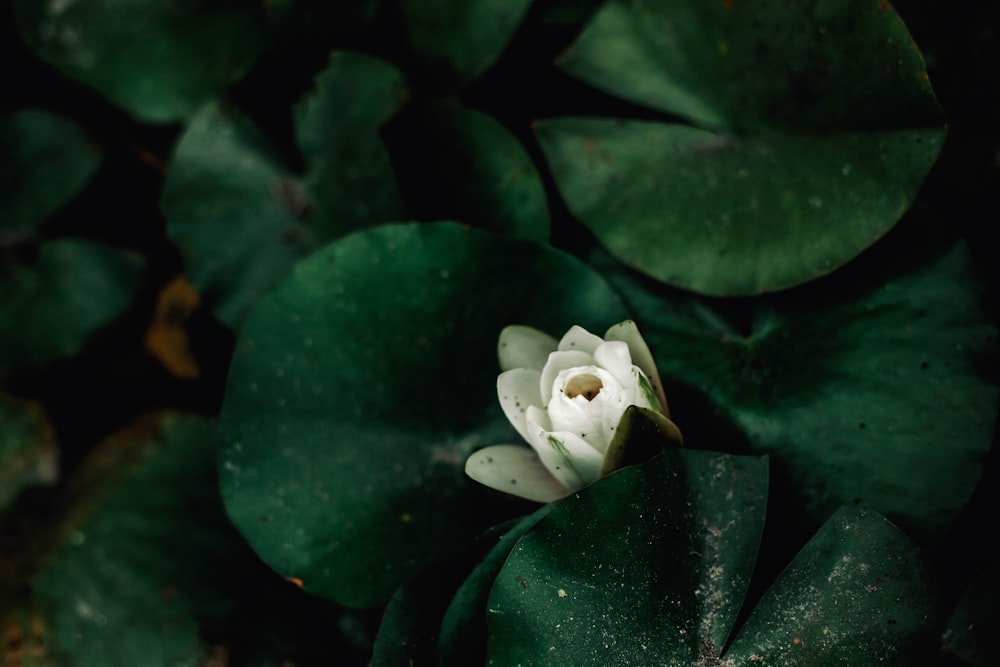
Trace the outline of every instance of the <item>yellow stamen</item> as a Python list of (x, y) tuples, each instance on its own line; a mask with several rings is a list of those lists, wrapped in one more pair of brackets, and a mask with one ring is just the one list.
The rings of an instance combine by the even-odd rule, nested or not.
[(591, 374), (580, 374), (569, 379), (564, 388), (564, 392), (567, 397), (572, 399), (582, 394), (588, 401), (592, 401), (598, 394), (603, 386), (603, 384), (600, 378)]

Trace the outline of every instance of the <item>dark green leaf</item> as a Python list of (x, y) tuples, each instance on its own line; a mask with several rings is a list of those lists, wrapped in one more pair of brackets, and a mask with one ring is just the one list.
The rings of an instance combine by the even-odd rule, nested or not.
[(212, 650), (205, 640), (221, 639), (241, 573), (255, 562), (226, 519), (218, 499), (215, 462), (217, 432), (215, 423), (201, 418), (167, 415), (142, 421), (99, 446), (61, 499), (61, 507), (69, 509), (41, 542), (41, 557), (30, 562), (30, 596), (6, 622), (16, 624), (6, 632), (32, 639), (46, 659), (70, 666), (132, 667), (136, 665), (203, 664)]
[(401, 7), (405, 27), (415, 50), (436, 70), (463, 83), (476, 78), (498, 59), (530, 7), (533, 0), (403, 0)]
[(569, 256), (529, 242), (506, 239), (451, 223), (387, 225), (346, 237), (304, 260), (257, 308), (243, 329), (233, 361), (222, 413), (225, 444), (221, 457), (223, 494), (231, 517), (261, 557), (281, 574), (303, 580), (306, 590), (360, 607), (385, 601), (398, 585), (429, 564), (449, 554), (484, 526), (483, 489), (464, 476), (464, 460), (476, 447), (518, 440), (499, 408), (495, 392), (497, 335), (505, 324), (522, 323), (558, 332), (575, 323), (598, 331), (627, 316), (619, 301), (600, 277)]
[(97, 147), (81, 129), (69, 120), (48, 112), (31, 110), (26, 110), (0, 117), (0, 191), (0, 245), (17, 238), (9, 238), (31, 233), (55, 211), (80, 191), (95, 172), (100, 162), (100, 156)]
[(36, 53), (68, 76), (94, 88), (142, 120), (152, 122), (172, 122), (187, 117), (236, 79), (268, 44), (263, 4), (224, 0), (194, 3), (177, 0), (99, 0), (91, 2), (14, 0), (19, 31)]
[(443, 667), (461, 667), (484, 662), (487, 637), (487, 604), (490, 591), (494, 582), (509, 554), (519, 539), (554, 508), (555, 504), (549, 503), (529, 515), (522, 518), (507, 530), (458, 588), (455, 592), (445, 612), (441, 623), (438, 650), (439, 664)]
[(941, 128), (817, 134), (782, 134), (771, 132), (742, 137), (656, 122), (597, 119), (556, 119), (538, 123), (535, 127), (559, 187), (571, 210), (620, 260), (663, 282), (710, 295), (755, 294), (792, 286), (830, 272), (866, 248), (892, 226), (907, 209), (941, 144)]
[(348, 52), (337, 52), (331, 55), (328, 67), (316, 78), (316, 91), (296, 109), (296, 136), (309, 170), (306, 185), (314, 209), (312, 216), (337, 230), (341, 234), (378, 222), (400, 220), (402, 208), (388, 154), (379, 134), (381, 127), (404, 103), (408, 96), (406, 82), (398, 70), (379, 59)]
[(780, 665), (784, 667), (815, 667), (892, 665), (902, 667), (924, 664), (936, 646), (933, 631), (936, 627), (935, 594), (929, 582), (929, 571), (918, 550), (896, 527), (877, 514), (862, 507), (846, 507), (833, 516), (794, 559), (751, 614), (725, 658), (735, 665)]
[(940, 129), (942, 119), (926, 75), (925, 64), (905, 25), (889, 4), (880, 0), (835, 0), (823, 3), (799, 0), (777, 4), (726, 0), (706, 3), (699, 0), (651, 0), (641, 3), (611, 0), (598, 11), (559, 64), (573, 76), (626, 99), (690, 119), (694, 125), (707, 129), (747, 130), (770, 127), (809, 132), (870, 131), (923, 127)]
[(219, 319), (234, 328), (240, 323), (251, 306), (298, 258), (307, 254), (316, 243), (304, 230), (300, 217), (309, 203), (301, 179), (285, 168), (250, 122), (235, 110), (213, 105), (203, 110), (192, 119), (178, 144), (164, 185), (163, 206), (171, 239), (179, 246), (184, 256), (186, 270), (194, 286), (212, 306)]
[(194, 117), (178, 143), (165, 183), (162, 203), (171, 239), (182, 249), (189, 278), (224, 323), (238, 329), (252, 305), (300, 259), (333, 238), (363, 226), (396, 219), (402, 210), (386, 151), (378, 134), (380, 126), (402, 102), (405, 90), (399, 72), (381, 61), (357, 54), (335, 53), (317, 81), (318, 89), (298, 108), (296, 133), (309, 168), (305, 176), (294, 173), (247, 118), (235, 110), (218, 106), (207, 107)]
[(763, 528), (768, 483), (766, 459), (688, 450), (670, 450), (644, 465), (620, 470), (561, 502), (515, 546), (495, 582), (489, 601), (489, 665), (566, 665), (663, 664), (694, 665), (702, 655), (719, 655), (743, 602)]
[(571, 211), (623, 262), (665, 283), (711, 295), (751, 295), (797, 285), (828, 273), (853, 258), (891, 228), (909, 206), (940, 149), (945, 129), (919, 53), (889, 3), (865, 0), (768, 4), (736, 1), (656, 0), (639, 4), (613, 0), (603, 5), (562, 60), (563, 67), (582, 80), (626, 98), (689, 119), (693, 126), (656, 122), (565, 118), (540, 123), (538, 133), (558, 185)]
[(435, 563), (399, 588), (390, 599), (385, 608), (374, 645), (371, 667), (395, 667), (399, 665), (431, 665), (437, 663), (438, 637), (444, 612), (464, 576), (505, 534), (517, 520), (513, 519), (493, 526), (482, 533), (455, 557)]
[(56, 240), (42, 244), (35, 259), (25, 264), (15, 261), (0, 267), (0, 329), (0, 375), (10, 369), (41, 365), (62, 357), (69, 357), (79, 352), (90, 336), (109, 323), (129, 305), (138, 287), (143, 263), (140, 257), (124, 251), (89, 242), (69, 240)]
[[(839, 506), (859, 497), (922, 541), (939, 537), (971, 494), (992, 441), (1000, 394), (995, 376), (996, 329), (964, 246), (937, 247), (941, 240), (930, 236), (922, 248), (915, 234), (902, 237), (821, 284), (770, 297), (727, 304), (705, 300), (640, 282), (606, 270), (637, 312), (637, 320), (667, 381), (667, 395), (697, 395), (711, 406), (705, 419), (733, 422), (754, 452), (772, 455), (785, 483), (795, 489), (795, 504), (804, 507), (819, 525)], [(690, 436), (700, 416), (684, 414), (672, 398), (673, 418), (692, 447), (713, 446)]]
[(668, 418), (658, 411), (633, 405), (625, 409), (606, 452), (601, 471), (602, 476), (623, 467), (643, 463), (662, 451), (666, 447), (675, 447), (683, 445), (683, 437), (677, 426)]

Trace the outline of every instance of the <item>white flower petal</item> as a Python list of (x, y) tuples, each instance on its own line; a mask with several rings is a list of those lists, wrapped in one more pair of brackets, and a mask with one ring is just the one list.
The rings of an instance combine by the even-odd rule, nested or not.
[[(602, 416), (606, 410), (602, 405), (609, 399), (621, 394), (622, 388), (615, 377), (606, 370), (597, 366), (571, 368), (561, 371), (553, 384), (552, 391), (553, 395), (547, 406), (547, 410), (552, 426), (546, 430), (571, 432), (579, 436), (600, 452), (605, 451), (610, 441), (606, 434), (606, 429), (602, 427)], [(574, 394), (568, 390), (568, 385), (581, 376), (601, 381), (601, 388), (589, 399), (583, 394)]]
[(661, 379), (653, 357), (644, 339), (641, 335), (634, 321), (628, 320), (611, 327), (604, 336), (607, 341), (622, 341), (627, 344), (631, 355), (632, 361), (648, 378), (660, 405), (663, 414), (669, 416), (669, 411)]
[(595, 361), (592, 355), (586, 352), (572, 350), (568, 351), (557, 351), (550, 354), (541, 374), (540, 383), (541, 405), (546, 406), (551, 399), (553, 384), (560, 371), (576, 367), (590, 366), (594, 365)]
[[(547, 431), (553, 430), (553, 428), (548, 411), (532, 404), (528, 409), (526, 416), (528, 424), (533, 424)], [(531, 440), (526, 437), (526, 440)]]
[(501, 373), (497, 379), (497, 391), (501, 406), (506, 416), (522, 437), (528, 440), (528, 433), (526, 425), (526, 412), (531, 405), (543, 405), (540, 389), (540, 380), (541, 374), (536, 370), (524, 368), (518, 368)]
[(594, 408), (596, 412), (594, 420), (600, 430), (603, 445), (602, 452), (606, 452), (623, 414), (628, 407), (636, 402), (635, 398), (636, 392), (634, 388), (616, 388), (602, 393), (601, 402), (595, 402)]
[(618, 382), (623, 387), (629, 387), (635, 384), (635, 380), (632, 373), (633, 364), (627, 344), (620, 341), (603, 342), (593, 353), (597, 364), (608, 371)]
[(532, 438), (530, 442), (550, 474), (571, 491), (577, 490), (599, 478), (604, 456), (576, 434), (563, 431), (550, 432), (540, 428), (535, 428), (530, 431)]
[(495, 445), (474, 452), (465, 463), (465, 471), (468, 476), (477, 482), (498, 490), (533, 501), (545, 503), (557, 500), (569, 494), (570, 490), (563, 486), (552, 476), (541, 462), (537, 453), (532, 449), (519, 445)]
[(573, 325), (558, 343), (558, 351), (564, 351), (573, 350), (582, 351), (592, 355), (595, 349), (604, 342), (600, 337), (590, 333), (585, 329), (577, 325)]
[(552, 336), (532, 327), (521, 325), (511, 325), (506, 327), (501, 331), (498, 342), (498, 356), (501, 370), (505, 371), (517, 368), (527, 368), (541, 371), (547, 360), (550, 353), (556, 351), (559, 342)]
[[(580, 437), (596, 450), (602, 452), (606, 449), (608, 442), (605, 438), (599, 422), (593, 418), (599, 414), (594, 410), (595, 406), (582, 397), (571, 399), (564, 396), (554, 396), (548, 407), (548, 413), (552, 426), (549, 430), (561, 431), (574, 433)], [(578, 401), (587, 402), (582, 406)]]

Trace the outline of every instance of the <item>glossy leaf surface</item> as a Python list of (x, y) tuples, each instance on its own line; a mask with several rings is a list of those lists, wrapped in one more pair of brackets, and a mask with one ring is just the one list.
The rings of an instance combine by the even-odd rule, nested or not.
[(927, 567), (919, 551), (898, 529), (879, 515), (863, 507), (847, 507), (837, 512), (803, 548), (753, 611), (725, 657), (738, 665), (773, 664), (794, 667), (821, 667), (839, 665), (892, 665), (903, 667), (922, 663), (935, 647), (932, 631), (939, 621), (935, 607), (935, 595)]
[(519, 542), (496, 579), (489, 602), (489, 665), (570, 665), (649, 664), (753, 666), (759, 664), (804, 665), (913, 665), (925, 655), (936, 619), (927, 570), (916, 547), (897, 529), (871, 510), (853, 507), (838, 512), (800, 552), (748, 617), (731, 648), (726, 649), (750, 577), (763, 523), (766, 464), (760, 459), (693, 451), (671, 451), (648, 464), (616, 473), (560, 504)]
[[(936, 248), (941, 240), (931, 235), (922, 241), (916, 233), (885, 247), (827, 282), (774, 297), (730, 303), (705, 300), (626, 277), (616, 283), (630, 302), (667, 382), (667, 395), (693, 395), (707, 403), (714, 420), (732, 422), (753, 452), (771, 454), (785, 483), (818, 525), (841, 505), (859, 497), (922, 541), (940, 536), (971, 494), (992, 441), (999, 395), (995, 376), (996, 328), (964, 245)], [(673, 415), (689, 446), (706, 447), (690, 435), (683, 413)], [(904, 261), (897, 253), (900, 246), (911, 251)]]
[(536, 129), (560, 190), (571, 211), (623, 262), (665, 283), (710, 295), (752, 295), (794, 286), (826, 274), (850, 260), (888, 231), (908, 208), (941, 147), (945, 125), (929, 85), (921, 56), (890, 5), (873, 0), (780, 4), (659, 0), (638, 4), (614, 0), (602, 6), (560, 62), (569, 73), (608, 92), (680, 117), (689, 123), (565, 118), (543, 121)]
[(345, 237), (306, 259), (259, 305), (240, 336), (230, 373), (222, 417), (225, 444), (221, 457), (223, 495), (231, 517), (262, 558), (284, 576), (300, 579), (307, 590), (353, 606), (383, 603), (398, 585), (430, 563), (449, 554), (483, 527), (479, 496), (487, 491), (464, 476), (465, 458), (477, 447), (521, 440), (501, 412), (496, 395), (496, 341), (501, 328), (515, 321), (558, 332), (577, 324), (600, 330), (626, 317), (619, 299), (599, 276), (574, 259), (548, 247), (505, 238), (450, 223), (388, 225)]
[(690, 450), (670, 450), (644, 465), (620, 470), (561, 502), (517, 544), (497, 577), (488, 602), (489, 636), (489, 664), (575, 665), (640, 664), (695, 664), (701, 654), (718, 655), (738, 614), (749, 583), (763, 527), (768, 483), (766, 459)]

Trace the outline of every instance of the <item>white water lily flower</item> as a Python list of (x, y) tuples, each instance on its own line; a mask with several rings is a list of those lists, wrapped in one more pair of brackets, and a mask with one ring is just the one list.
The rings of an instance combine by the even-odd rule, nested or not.
[(509, 444), (486, 447), (474, 453), (466, 462), (465, 471), (471, 478), (487, 486), (534, 501), (551, 502), (582, 488), (600, 477), (605, 456), (623, 413), (632, 404), (667, 414), (667, 405), (652, 355), (633, 321), (628, 320), (610, 328), (603, 339), (575, 325), (559, 340), (528, 326), (511, 325), (500, 333), (498, 352), (502, 371), (497, 380), (498, 396), (506, 416), (532, 449)]

